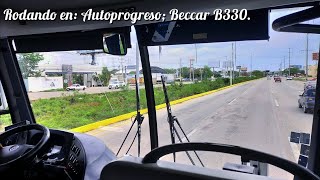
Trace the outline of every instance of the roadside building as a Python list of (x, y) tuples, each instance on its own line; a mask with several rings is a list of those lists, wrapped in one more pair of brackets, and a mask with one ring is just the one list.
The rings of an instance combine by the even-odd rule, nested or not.
[(315, 77), (317, 77), (317, 65), (309, 65), (308, 68), (308, 76)]
[(45, 65), (39, 65), (38, 69), (42, 71), (44, 77), (45, 76), (63, 76), (63, 81), (69, 85), (73, 83), (72, 80), (78, 77), (81, 79), (81, 82), (76, 82), (87, 87), (91, 87), (99, 85), (97, 81), (95, 81), (94, 77), (96, 74), (100, 74), (102, 71), (102, 67), (98, 66), (90, 66), (90, 68), (86, 65), (65, 65), (67, 64), (59, 65), (51, 65), (53, 64), (48, 65), (44, 64)]

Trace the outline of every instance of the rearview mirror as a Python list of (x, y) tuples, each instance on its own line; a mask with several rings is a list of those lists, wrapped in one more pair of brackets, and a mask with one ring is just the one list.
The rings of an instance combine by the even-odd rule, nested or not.
[(114, 33), (108, 33), (103, 35), (103, 51), (108, 54), (115, 55), (126, 55), (127, 53), (127, 48), (125, 43), (125, 39), (123, 35), (122, 34)]

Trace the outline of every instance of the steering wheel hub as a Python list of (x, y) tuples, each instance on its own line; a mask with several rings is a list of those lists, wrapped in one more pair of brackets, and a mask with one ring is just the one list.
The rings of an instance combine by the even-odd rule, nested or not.
[(48, 141), (50, 137), (50, 133), (49, 129), (41, 125), (37, 124), (28, 124), (30, 125), (25, 125), (13, 128), (1, 134), (0, 135), (0, 141), (2, 142), (6, 139), (15, 134), (31, 130), (38, 130), (42, 132), (42, 136), (40, 140), (36, 145), (32, 145), (25, 143), (19, 144), (15, 144), (4, 146), (0, 146), (0, 173), (1, 173), (8, 169), (8, 168), (15, 167), (14, 165), (26, 165), (29, 160), (31, 160), (35, 158), (37, 154), (45, 145)]

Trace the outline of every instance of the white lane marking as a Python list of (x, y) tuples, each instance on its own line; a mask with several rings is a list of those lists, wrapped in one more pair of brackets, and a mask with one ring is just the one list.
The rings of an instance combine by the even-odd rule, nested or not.
[(228, 103), (230, 105), (238, 99), (236, 98), (233, 99), (233, 100)]
[(274, 102), (275, 100), (275, 104), (278, 108), (279, 106), (279, 104), (277, 100), (275, 98)]
[(297, 163), (299, 158), (300, 152), (300, 148), (298, 144), (290, 142), (290, 137), (288, 137), (288, 140), (293, 154), (296, 161)]
[[(188, 132), (187, 136), (189, 138), (198, 130), (196, 129), (192, 130), (189, 134)], [(183, 137), (182, 140), (182, 142), (185, 142), (186, 141), (186, 137)]]
[(241, 94), (237, 97), (233, 99), (233, 100), (228, 103), (228, 105), (230, 105), (234, 103), (237, 99), (237, 98), (242, 96), (246, 94), (251, 87), (252, 89), (252, 86), (249, 87)]

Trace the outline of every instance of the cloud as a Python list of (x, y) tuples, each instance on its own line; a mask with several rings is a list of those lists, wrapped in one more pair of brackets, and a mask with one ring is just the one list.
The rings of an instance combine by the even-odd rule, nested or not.
[[(271, 24), (276, 18), (302, 9), (301, 9), (279, 10), (271, 11), (270, 18), (269, 33), (270, 37), (269, 41), (246, 41), (236, 42), (237, 55), (236, 56), (237, 65), (249, 67), (251, 66), (251, 55), (253, 69), (268, 69), (275, 70), (280, 67), (280, 63), (284, 64), (284, 58), (286, 58), (286, 65), (288, 65), (289, 48), (291, 48), (291, 52), (290, 56), (291, 64), (298, 64), (303, 65), (305, 61), (305, 51), (301, 51), (306, 48), (306, 34), (276, 32), (271, 28)], [(167, 68), (178, 68), (181, 60), (182, 66), (189, 66), (189, 60), (196, 57), (197, 53), (197, 61), (196, 66), (201, 66), (208, 65), (210, 62), (230, 60), (232, 55), (232, 46), (231, 42), (227, 42), (223, 43), (211, 43), (192, 45), (194, 44), (184, 45), (178, 45), (162, 46), (162, 52), (159, 58), (159, 47), (148, 47), (151, 65), (164, 67)], [(73, 64), (88, 64), (92, 61), (90, 56), (81, 56), (75, 52), (56, 52), (54, 53), (45, 53), (45, 63), (62, 64), (66, 63)], [(131, 38), (132, 48), (128, 50), (128, 54), (122, 58), (125, 65), (134, 65), (136, 61), (136, 44), (137, 42), (135, 29), (132, 26), (131, 33)], [(99, 54), (97, 57), (98, 66), (107, 66), (111, 69), (120, 65), (120, 57), (103, 54)], [(318, 50), (320, 39), (320, 35), (309, 35), (309, 50)], [(319, 18), (311, 23), (320, 23)], [(308, 63), (312, 63), (311, 57)]]

